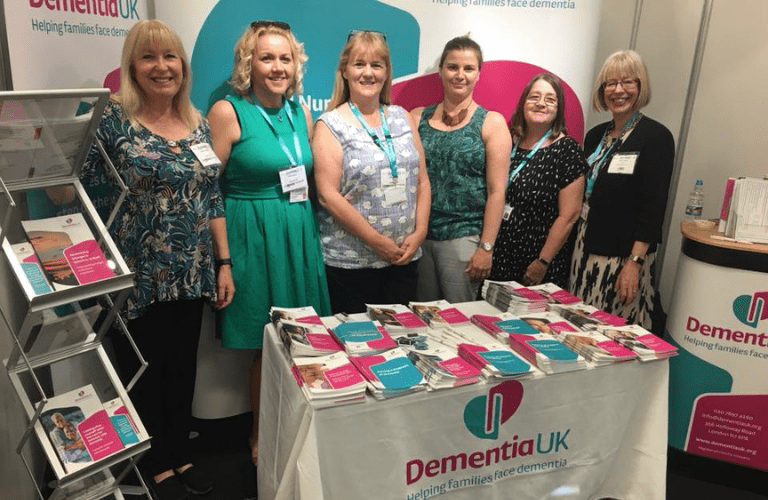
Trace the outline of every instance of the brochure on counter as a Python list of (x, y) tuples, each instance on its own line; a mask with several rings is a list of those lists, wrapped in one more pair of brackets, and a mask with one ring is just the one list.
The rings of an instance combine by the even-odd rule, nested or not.
[(400, 304), (366, 304), (367, 312), (370, 319), (377, 321), (391, 332), (407, 330), (410, 331), (423, 331), (427, 329), (429, 325), (413, 311), (404, 305)]
[(286, 308), (272, 307), (270, 311), (270, 317), (278, 332), (279, 337), (292, 357), (313, 356), (320, 356), (345, 350), (338, 341), (327, 329), (312, 306), (298, 308)]
[(458, 326), (465, 325), (470, 323), (470, 319), (457, 308), (445, 300), (439, 300), (427, 302), (409, 302), (409, 308), (433, 328), (437, 328), (449, 326)]
[(307, 357), (294, 357), (293, 362), (293, 372), (297, 382), (306, 396), (310, 400), (317, 400), (332, 401), (336, 403), (351, 403), (364, 401), (364, 396), (367, 386), (366, 381), (344, 352), (337, 352), (328, 355)]

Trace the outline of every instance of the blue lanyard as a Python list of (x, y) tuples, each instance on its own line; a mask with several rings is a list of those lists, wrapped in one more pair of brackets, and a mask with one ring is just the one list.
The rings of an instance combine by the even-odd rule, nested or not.
[(383, 130), (386, 142), (384, 144), (374, 130), (369, 126), (356, 106), (350, 100), (348, 104), (353, 113), (376, 145), (386, 153), (389, 163), (391, 171), (393, 177), (397, 177), (397, 160), (392, 138), (387, 122), (382, 105), (379, 105), (379, 113)]
[[(520, 163), (510, 175), (508, 185), (511, 184), (512, 180), (516, 177), (529, 160), (533, 157), (548, 138), (551, 135), (552, 129), (549, 129), (536, 143), (530, 151), (523, 158)], [(518, 139), (515, 143), (510, 155), (510, 159), (513, 160), (517, 152), (521, 139)]]
[(635, 121), (639, 114), (639, 111), (635, 111), (626, 122), (610, 147), (603, 151), (605, 139), (611, 127), (607, 128), (594, 152), (590, 155), (587, 161), (592, 167), (588, 179), (585, 193), (587, 198), (591, 196), (598, 173), (608, 158), (610, 158), (613, 152), (619, 145), (624, 134)]
[(269, 115), (260, 103), (255, 95), (251, 93), (253, 103), (262, 115), (278, 141), (280, 146), (286, 155), (291, 165), (296, 166), (303, 165), (303, 155), (298, 135), (289, 104), (288, 100), (283, 97), (283, 110), (291, 126), (296, 154), (296, 159), (291, 152), (283, 139), (277, 131)]

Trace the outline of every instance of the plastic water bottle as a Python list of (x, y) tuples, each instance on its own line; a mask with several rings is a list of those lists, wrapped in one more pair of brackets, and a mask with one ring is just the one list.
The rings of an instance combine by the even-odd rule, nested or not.
[(690, 192), (685, 211), (686, 218), (696, 219), (700, 219), (702, 215), (704, 199), (703, 184), (703, 179), (696, 179), (693, 190)]

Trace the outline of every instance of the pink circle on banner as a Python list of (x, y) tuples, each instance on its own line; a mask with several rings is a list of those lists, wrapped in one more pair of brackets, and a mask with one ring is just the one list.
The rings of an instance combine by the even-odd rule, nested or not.
[(116, 68), (107, 74), (104, 80), (103, 85), (104, 87), (109, 88), (111, 93), (116, 93), (120, 88), (120, 68)]
[[(518, 61), (485, 61), (483, 65), (473, 93), (475, 101), (487, 109), (496, 111), (502, 114), (507, 122), (511, 119), (520, 96), (528, 82), (532, 77), (547, 70), (538, 66)], [(395, 83), (392, 88), (392, 102), (408, 110), (441, 102), (443, 98), (443, 90), (440, 76), (435, 72)], [(561, 78), (565, 101), (565, 120), (569, 135), (581, 143), (584, 135), (584, 116), (581, 104), (573, 89)]]

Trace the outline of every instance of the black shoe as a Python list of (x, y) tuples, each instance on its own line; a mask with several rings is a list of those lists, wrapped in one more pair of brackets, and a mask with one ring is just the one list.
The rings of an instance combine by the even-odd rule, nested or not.
[(186, 489), (188, 492), (198, 495), (203, 495), (209, 492), (213, 489), (213, 482), (208, 475), (201, 471), (199, 467), (193, 466), (182, 472), (175, 471), (175, 475)]
[(179, 477), (174, 475), (166, 478), (158, 483), (153, 478), (147, 478), (146, 482), (153, 496), (154, 500), (189, 500), (189, 494), (178, 478)]

